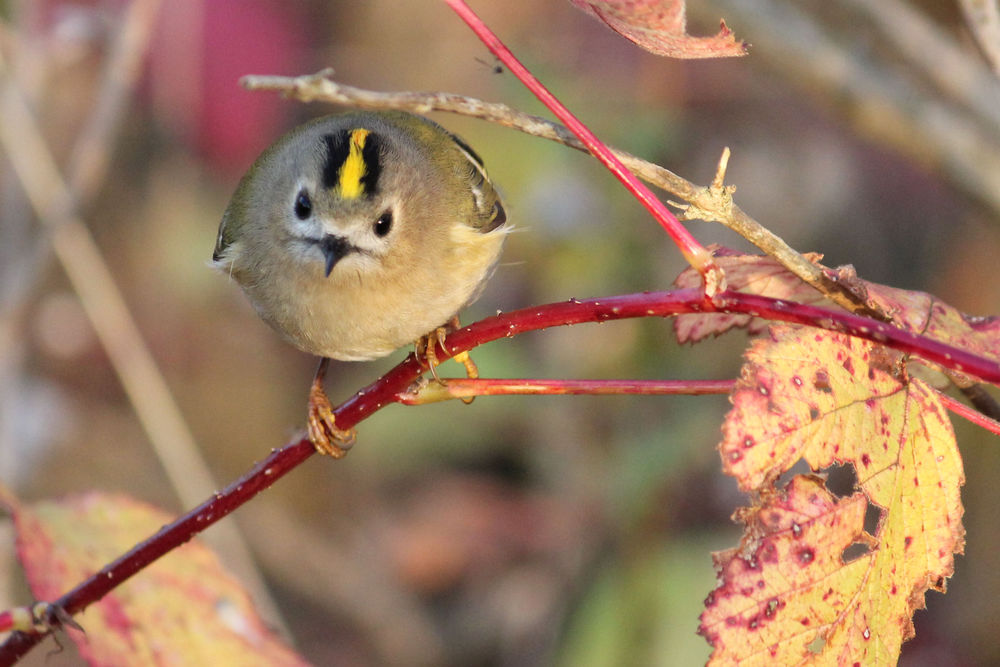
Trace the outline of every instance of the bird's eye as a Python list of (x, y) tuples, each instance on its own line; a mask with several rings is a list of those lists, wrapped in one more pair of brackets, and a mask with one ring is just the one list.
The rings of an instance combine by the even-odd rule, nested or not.
[(393, 221), (392, 212), (387, 210), (383, 213), (374, 224), (373, 229), (376, 236), (381, 237), (385, 237), (391, 229)]
[(295, 214), (300, 220), (304, 220), (311, 216), (312, 208), (312, 203), (308, 193), (305, 189), (301, 189), (297, 195), (294, 204), (294, 210)]

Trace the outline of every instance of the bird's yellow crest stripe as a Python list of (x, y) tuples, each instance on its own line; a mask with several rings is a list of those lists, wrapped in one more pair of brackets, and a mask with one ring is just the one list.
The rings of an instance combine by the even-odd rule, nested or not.
[(348, 155), (340, 169), (338, 183), (340, 194), (344, 199), (353, 199), (365, 194), (364, 178), (368, 169), (363, 153), (369, 132), (365, 129), (353, 129), (350, 134)]

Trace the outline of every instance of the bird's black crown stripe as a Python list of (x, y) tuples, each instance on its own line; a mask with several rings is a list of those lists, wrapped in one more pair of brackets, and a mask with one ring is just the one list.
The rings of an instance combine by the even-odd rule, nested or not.
[(364, 174), (361, 178), (364, 193), (368, 196), (372, 196), (375, 193), (381, 171), (380, 159), (381, 155), (379, 134), (369, 133), (365, 141), (362, 151), (362, 157), (366, 168)]
[(325, 160), (322, 167), (321, 182), (325, 188), (330, 189), (338, 183), (339, 171), (349, 155), (350, 141), (350, 134), (348, 130), (343, 130), (335, 134), (327, 134), (322, 137), (327, 149)]

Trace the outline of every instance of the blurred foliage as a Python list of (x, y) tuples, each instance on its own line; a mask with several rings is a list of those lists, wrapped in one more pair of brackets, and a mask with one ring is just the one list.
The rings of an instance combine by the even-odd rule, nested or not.
[[(701, 605), (715, 578), (708, 552), (737, 543), (730, 513), (746, 501), (720, 472), (715, 446), (727, 402), (721, 397), (505, 397), (411, 408), (391, 406), (361, 425), (358, 444), (344, 461), (312, 460), (234, 516), (255, 551), (299, 650), (316, 664), (695, 664), (708, 656), (707, 644), (694, 634)], [(332, 110), (244, 91), (235, 83), (242, 74), (300, 74), (333, 66), (338, 80), (376, 90), (447, 90), (543, 112), (508, 72), (496, 73), (486, 50), (440, 2), (217, 0), (163, 4), (138, 95), (120, 130), (108, 176), (85, 215), (218, 480), (227, 483), (304, 425), (306, 391), (316, 361), (282, 343), (255, 315), (236, 286), (207, 267), (219, 218), (241, 173), (263, 147), (296, 122)], [(644, 53), (564, 2), (515, 1), (478, 7), (489, 24), (542, 80), (606, 141), (651, 159), (696, 182), (708, 183), (723, 145), (733, 148), (729, 177), (740, 205), (798, 249), (825, 252), (829, 264), (854, 263), (864, 278), (937, 294), (968, 313), (998, 312), (1000, 284), (981, 275), (1000, 245), (995, 216), (933, 168), (855, 134), (850, 124), (755, 59), (676, 63)], [(20, 497), (30, 500), (94, 489), (124, 493), (181, 512), (111, 369), (0, 154), (0, 476)], [(585, 155), (476, 120), (435, 116), (477, 148), (505, 195), (515, 226), (499, 271), (463, 321), (536, 303), (664, 288), (685, 265), (665, 235), (603, 169)], [(745, 339), (740, 332), (687, 349), (672, 342), (670, 321), (648, 320), (562, 328), (499, 341), (474, 353), (484, 376), (722, 378), (736, 376)], [(3, 55), (29, 88), (55, 154), (63, 160), (93, 102), (106, 41), (124, 2), (34, 2), (1, 1)], [(957, 424), (968, 480), (964, 493), (969, 542), (947, 596), (929, 595), (929, 610), (916, 615), (917, 639), (904, 646), (903, 665), (932, 662), (995, 663), (999, 582), (994, 555), (1000, 546), (991, 511), (1000, 501), (1000, 459), (995, 440)], [(332, 400), (345, 398), (405, 357), (405, 349), (386, 360), (332, 365), (327, 385)], [(698, 239), (746, 249), (747, 244), (719, 227), (693, 222)], [(691, 23), (692, 34), (714, 33), (718, 16)], [(27, 594), (15, 584), (0, 605), (22, 604)], [(942, 31), (957, 32), (954, 17), (935, 15)]]

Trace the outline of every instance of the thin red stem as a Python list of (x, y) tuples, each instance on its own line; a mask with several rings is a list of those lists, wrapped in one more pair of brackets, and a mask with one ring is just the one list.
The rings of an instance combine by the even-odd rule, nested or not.
[(589, 151), (610, 170), (629, 192), (641, 202), (673, 239), (689, 263), (703, 275), (715, 266), (710, 254), (651, 191), (618, 159), (606, 145), (602, 142), (529, 71), (463, 0), (444, 0), (502, 63), (586, 145)]
[(427, 386), (432, 390), (429, 400), (423, 391), (405, 392), (398, 397), (399, 402), (406, 405), (419, 405), (430, 401), (493, 395), (693, 395), (728, 394), (734, 386), (735, 380), (606, 380), (526, 379), (483, 379), (449, 378), (443, 386), (433, 383)]
[(969, 406), (943, 393), (938, 392), (938, 397), (947, 408), (956, 414), (981, 427), (992, 432), (997, 435), (1000, 435), (1000, 423)]
[[(437, 348), (440, 360), (490, 341), (548, 327), (640, 317), (666, 317), (680, 314), (720, 312), (744, 314), (842, 332), (912, 354), (947, 368), (971, 375), (1000, 386), (1000, 363), (881, 322), (839, 311), (736, 292), (722, 292), (713, 303), (705, 300), (700, 289), (686, 289), (667, 292), (655, 292), (555, 303), (514, 311), (487, 318), (447, 335), (447, 349)], [(87, 579), (54, 603), (72, 615), (82, 610), (153, 561), (203, 531), (280, 478), (315, 453), (310, 441), (302, 439), (275, 451), (244, 476)], [(411, 354), (383, 377), (356, 393), (335, 410), (337, 427), (349, 429), (384, 406), (394, 402), (426, 369), (426, 362)], [(45, 633), (14, 633), (0, 648), (0, 666), (11, 664), (39, 641)]]
[[(720, 293), (714, 302), (705, 301), (701, 289), (683, 289), (666, 292), (649, 292), (603, 298), (567, 301), (513, 311), (484, 319), (449, 334), (446, 340), (447, 349), (437, 347), (437, 357), (442, 360), (487, 342), (549, 327), (641, 317), (667, 317), (680, 314), (721, 312), (743, 314), (842, 332), (912, 354), (945, 367), (974, 376), (994, 384), (1000, 384), (1000, 363), (893, 326), (846, 312), (731, 291)], [(335, 409), (338, 428), (350, 428), (387, 404), (395, 401), (427, 369), (426, 362), (412, 354), (376, 382), (363, 389)]]

